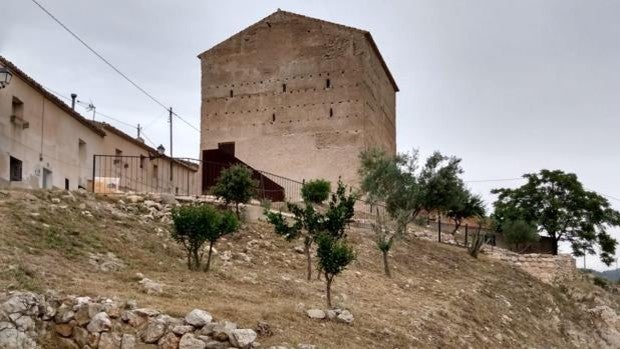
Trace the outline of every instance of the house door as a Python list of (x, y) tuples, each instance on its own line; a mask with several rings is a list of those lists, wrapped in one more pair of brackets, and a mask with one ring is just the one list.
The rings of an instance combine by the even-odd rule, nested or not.
[(218, 148), (226, 153), (230, 155), (235, 156), (235, 142), (224, 142), (222, 143), (218, 143)]
[(52, 171), (49, 170), (45, 168), (43, 170), (43, 188), (45, 189), (49, 189), (51, 188), (53, 183), (52, 180)]

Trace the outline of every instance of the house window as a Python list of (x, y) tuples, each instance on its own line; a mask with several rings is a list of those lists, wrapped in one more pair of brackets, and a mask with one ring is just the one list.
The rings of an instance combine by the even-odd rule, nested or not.
[(122, 151), (118, 149), (116, 149), (115, 152), (114, 164), (119, 165), (121, 163), (122, 157)]
[(11, 156), (10, 159), (10, 181), (22, 181), (22, 161)]
[(144, 167), (144, 165), (146, 157), (142, 155), (140, 155), (140, 169), (143, 169)]
[(16, 97), (13, 97), (12, 102), (12, 113), (11, 115), (19, 119), (23, 119), (23, 112), (24, 106), (23, 102)]
[(78, 154), (80, 162), (81, 163), (85, 162), (87, 157), (86, 144), (83, 140), (79, 139), (78, 142)]
[(331, 87), (331, 83), (330, 79), (326, 79), (326, 88), (330, 89), (329, 88)]

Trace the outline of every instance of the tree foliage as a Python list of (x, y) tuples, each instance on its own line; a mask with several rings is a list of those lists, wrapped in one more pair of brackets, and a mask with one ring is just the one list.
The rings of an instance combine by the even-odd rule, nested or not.
[(527, 246), (526, 245), (533, 242), (538, 241), (539, 237), (536, 227), (532, 224), (520, 219), (515, 220), (505, 221), (502, 227), (502, 233), (506, 242), (513, 246), (514, 250), (518, 252)]
[(538, 232), (548, 234), (554, 241), (554, 253), (557, 254), (559, 241), (566, 241), (571, 244), (574, 255), (579, 256), (596, 253), (595, 246), (599, 247), (601, 260), (608, 265), (614, 261), (615, 248), (617, 243), (608, 232), (609, 228), (620, 225), (620, 213), (612, 208), (607, 200), (599, 194), (585, 189), (575, 174), (568, 173), (558, 170), (542, 170), (538, 173), (527, 174), (523, 176), (528, 182), (515, 189), (504, 188), (491, 191), (499, 195), (495, 205), (494, 216), (501, 230), (506, 222), (520, 219), (531, 223), (536, 226)]
[(172, 212), (173, 224), (174, 228), (171, 233), (171, 236), (175, 241), (183, 246), (187, 253), (187, 263), (190, 270), (200, 270), (203, 253), (203, 245), (209, 241), (209, 250), (206, 271), (210, 266), (212, 249), (215, 244), (221, 237), (235, 232), (239, 228), (239, 223), (235, 215), (227, 210), (222, 212), (211, 206), (207, 205), (188, 205), (175, 208)]
[(329, 198), (331, 191), (331, 185), (329, 181), (321, 179), (316, 179), (304, 183), (301, 190), (301, 194), (304, 202), (308, 203), (317, 204), (321, 204)]
[(328, 307), (332, 308), (331, 293), (331, 288), (334, 278), (339, 274), (356, 258), (356, 254), (344, 237), (335, 236), (327, 232), (321, 232), (317, 237), (317, 253), (319, 264), (325, 276), (326, 282), (326, 297)]
[(397, 235), (397, 231), (392, 230), (387, 223), (383, 216), (382, 216), (377, 209), (376, 218), (376, 222), (371, 225), (375, 234), (375, 240), (377, 249), (381, 252), (383, 259), (384, 268), (384, 272), (386, 276), (391, 277), (391, 273), (389, 265), (388, 256), (389, 252), (393, 245), (395, 239)]
[[(290, 241), (297, 239), (301, 236), (304, 240), (304, 251), (307, 261), (307, 279), (310, 280), (312, 275), (312, 260), (310, 252), (312, 245), (319, 233), (326, 232), (334, 236), (339, 237), (343, 235), (346, 227), (353, 216), (354, 212), (354, 207), (357, 197), (354, 193), (347, 195), (346, 188), (343, 183), (339, 180), (337, 192), (332, 194), (328, 207), (323, 213), (310, 201), (311, 197), (306, 197), (307, 201), (302, 205), (291, 203), (287, 203), (288, 210), (294, 215), (293, 223), (289, 224), (281, 212), (266, 212), (267, 221), (274, 225), (275, 232)], [(312, 186), (318, 181), (312, 181), (304, 184), (302, 191), (305, 186)], [(313, 196), (313, 198), (318, 198), (318, 196)]]
[(484, 203), (480, 196), (472, 194), (469, 190), (462, 186), (461, 186), (456, 193), (454, 200), (450, 203), (446, 212), (447, 216), (452, 219), (455, 223), (453, 234), (457, 232), (464, 219), (472, 217), (482, 217), (485, 215), (486, 211)]
[(212, 189), (212, 193), (219, 198), (223, 199), (228, 206), (231, 202), (235, 204), (235, 211), (238, 217), (240, 217), (239, 206), (241, 204), (247, 203), (256, 193), (258, 185), (256, 181), (252, 177), (252, 172), (248, 167), (241, 164), (236, 164), (222, 171), (216, 182), (216, 183)]

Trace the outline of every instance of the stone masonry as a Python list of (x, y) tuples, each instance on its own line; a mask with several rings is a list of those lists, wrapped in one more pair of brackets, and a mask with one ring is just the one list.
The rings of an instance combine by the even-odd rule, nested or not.
[(395, 94), (398, 89), (369, 32), (282, 11), (278, 11), (199, 55), (202, 70), (201, 149), (215, 149), (222, 143), (234, 142), (234, 155), (252, 167), (297, 180), (319, 178), (325, 178), (334, 182), (341, 176), (346, 184), (357, 184), (357, 168), (359, 151), (369, 147), (379, 147), (391, 154), (396, 153)]

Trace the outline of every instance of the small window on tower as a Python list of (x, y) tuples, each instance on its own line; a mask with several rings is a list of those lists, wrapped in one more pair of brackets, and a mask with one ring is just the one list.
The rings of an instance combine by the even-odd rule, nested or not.
[(276, 117), (274, 112), (272, 115), (272, 122), (275, 122), (276, 121)]
[(330, 79), (326, 79), (326, 88), (330, 88), (331, 87), (331, 83)]
[(332, 117), (333, 117), (333, 108), (330, 108), (329, 111), (329, 116)]
[(285, 92), (283, 93), (287, 92), (287, 88), (286, 84), (283, 84), (282, 87), (282, 92)]
[(233, 95), (234, 97), (233, 90), (230, 90), (229, 94), (232, 99)]

